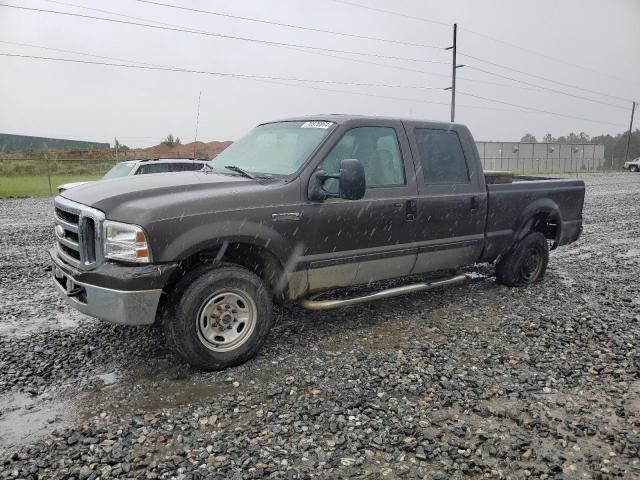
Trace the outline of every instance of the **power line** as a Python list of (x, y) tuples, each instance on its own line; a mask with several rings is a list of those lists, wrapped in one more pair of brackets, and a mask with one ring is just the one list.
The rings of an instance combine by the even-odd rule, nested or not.
[[(291, 84), (276, 80), (271, 80), (270, 77), (259, 77), (250, 75), (236, 74), (229, 73), (221, 76), (242, 79), (291, 87), (291, 86), (320, 91), (324, 91), (345, 94), (357, 95), (366, 97), (388, 99), (416, 103), (425, 103), (439, 105), (450, 106), (448, 102), (440, 102), (428, 100), (384, 95), (361, 92), (332, 89), (322, 87), (306, 85), (299, 83)], [(59, 61), (63, 62), (112, 67), (121, 67), (134, 69), (164, 71), (184, 73), (215, 74), (212, 72), (207, 72), (196, 70), (183, 69), (172, 67), (159, 67), (143, 65), (115, 64), (104, 62), (100, 62), (86, 61), (74, 59), (64, 59), (52, 57), (47, 57), (0, 53), (0, 56), (29, 59)], [(463, 104), (458, 104), (467, 108), (485, 109), (500, 111), (523, 113), (532, 113), (526, 110), (518, 110)], [(88, 55), (95, 57), (101, 57), (96, 55), (70, 51), (77, 54)], [(298, 82), (307, 81), (298, 78)], [(47, 47), (37, 47), (40, 48), (49, 48)]]
[(135, 0), (137, 2), (197, 13), (205, 14), (227, 18), (271, 25), (314, 32), (374, 41), (385, 42), (400, 45), (419, 47), (439, 50), (443, 50), (441, 46), (437, 46), (398, 40), (336, 31), (279, 22), (253, 18), (212, 11), (193, 8), (183, 6), (148, 0)]
[[(93, 65), (155, 71), (202, 74), (207, 75), (220, 76), (226, 78), (236, 78), (267, 83), (283, 85), (289, 87), (293, 86), (303, 88), (347, 94), (412, 102), (445, 105), (449, 103), (426, 100), (366, 93), (367, 92), (348, 91), (305, 85), (300, 82), (316, 82), (316, 80), (293, 79), (229, 73), (215, 72), (169, 67), (162, 67), (143, 65), (121, 64), (54, 57), (48, 57), (16, 54), (0, 53), (0, 56), (16, 58), (39, 60), (55, 61), (69, 63), (77, 63), (87, 65)], [(292, 81), (296, 82), (295, 84), (287, 83), (282, 83), (285, 81)], [(325, 82), (328, 83), (340, 83), (338, 82)]]
[[(372, 65), (394, 70), (418, 73), (430, 76), (435, 76), (449, 79), (449, 75), (397, 65), (386, 64), (358, 58), (347, 57), (326, 53), (314, 51), (307, 51), (303, 49), (295, 47), (288, 47), (284, 46), (281, 48), (287, 48), (300, 51), (304, 51), (310, 54), (343, 60), (350, 62)], [(51, 3), (61, 5), (74, 7), (86, 10), (109, 14), (127, 18), (151, 22), (172, 27), (180, 28), (180, 26), (174, 24), (162, 22), (124, 14), (108, 10), (94, 8), (67, 2), (55, 0), (42, 0)], [(523, 87), (507, 85), (483, 80), (470, 80), (475, 82), (503, 86), (513, 88), (523, 88)], [(133, 62), (137, 64), (142, 62)]]
[(417, 17), (412, 15), (404, 14), (400, 12), (393, 11), (370, 6), (344, 0), (331, 0), (335, 2), (360, 8), (378, 12), (388, 14), (419, 21), (443, 26), (450, 28), (452, 24), (421, 17)]
[[(167, 67), (166, 65), (144, 62), (118, 57), (99, 55), (73, 50), (56, 48), (37, 44), (9, 41), (0, 39), (0, 43), (18, 46), (42, 49), (56, 52), (67, 53), (95, 58), (125, 62), (137, 64), (161, 67)], [(355, 61), (361, 63), (402, 70), (447, 78), (448, 79), (449, 75), (408, 68), (385, 64), (359, 59), (353, 59), (336, 55), (317, 52), (309, 52), (313, 54), (349, 61)], [(534, 91), (538, 91), (538, 89), (523, 87), (501, 83), (480, 80), (470, 79), (466, 77), (457, 77), (460, 79), (470, 81), (476, 83), (482, 83), (510, 88), (519, 88)]]
[[(376, 66), (396, 70), (417, 73), (429, 76), (433, 76), (445, 78), (450, 81), (451, 75), (407, 67), (387, 64), (361, 59), (352, 58), (337, 55), (318, 52), (307, 52), (311, 54), (328, 57), (342, 60)], [(485, 80), (472, 78), (464, 76), (457, 76), (458, 80), (462, 80), (470, 82), (498, 86), (504, 88), (510, 88), (528, 91), (540, 92), (541, 89), (546, 89), (546, 87), (528, 83), (526, 83), (534, 88), (525, 86), (496, 82)], [(500, 76), (519, 83), (525, 83), (511, 77)], [(465, 65), (467, 67), (473, 68), (484, 73), (485, 71), (478, 68), (472, 67)], [(303, 51), (293, 47), (288, 48)]]
[(525, 47), (500, 39), (491, 36), (483, 33), (465, 28), (460, 28), (467, 32), (490, 40), (499, 43), (539, 56), (543, 58), (574, 67), (609, 77), (621, 82), (626, 82), (626, 81), (608, 73), (589, 67), (575, 63), (570, 62), (565, 59), (553, 56)]
[(471, 55), (459, 52), (459, 55), (484, 63), (518, 73), (524, 75), (543, 80), (560, 85), (578, 90), (620, 100), (627, 101), (628, 99), (621, 97), (608, 94), (593, 90), (588, 89), (571, 84), (555, 80), (542, 76), (510, 67), (490, 61)]
[(532, 86), (538, 89), (546, 90), (561, 95), (568, 96), (594, 103), (620, 109), (627, 110), (627, 107), (612, 104), (587, 97), (566, 92), (552, 88), (532, 83), (522, 80), (493, 72), (477, 67), (470, 65), (464, 65), (467, 67), (483, 73), (526, 85)]
[[(450, 75), (407, 67), (397, 65), (385, 64), (363, 59), (348, 57), (313, 51), (306, 53), (358, 63), (377, 66), (393, 70), (404, 71), (422, 74), (429, 76), (435, 76), (449, 79)], [(57, 0), (42, 0), (50, 3), (67, 6), (119, 16), (127, 18), (145, 21), (173, 27), (181, 27), (174, 24), (161, 22), (140, 17), (128, 15), (121, 13), (108, 10), (100, 9)], [(480, 83), (508, 88), (512, 88), (531, 91), (539, 91), (539, 88), (530, 88), (517, 85), (513, 85), (459, 76), (460, 80), (470, 81), (476, 83)], [(302, 51), (306, 50), (293, 47), (282, 47)], [(38, 48), (46, 48), (39, 45)], [(67, 52), (64, 49), (59, 51)], [(101, 57), (105, 59), (110, 57)], [(142, 62), (133, 62), (140, 63), (145, 64)]]
[[(625, 81), (608, 73), (600, 71), (596, 69), (575, 63), (570, 62), (566, 60), (543, 53), (502, 40), (483, 33), (466, 28), (461, 28), (469, 33), (525, 51), (563, 64), (582, 69), (610, 77), (620, 81)], [(348, 5), (359, 8), (378, 12), (418, 21), (449, 27), (454, 22), (448, 23), (406, 14), (400, 12), (373, 7), (346, 0), (331, 0), (337, 3)]]
[(162, 65), (137, 61), (130, 60), (117, 57), (106, 56), (87, 53), (74, 50), (63, 49), (57, 48), (34, 44), (10, 41), (4, 40), (0, 40), (0, 43), (31, 48), (35, 48), (63, 53), (67, 53), (95, 58), (133, 63), (143, 65), (158, 67), (162, 67)]
[(449, 64), (446, 62), (435, 61), (416, 58), (395, 56), (328, 48), (306, 45), (295, 44), (257, 39), (247, 37), (243, 37), (180, 27), (163, 26), (108, 18), (54, 10), (33, 8), (6, 4), (0, 4), (1, 7), (11, 8), (41, 13), (47, 13), (114, 23), (154, 29), (163, 30), (222, 38), (237, 40), (274, 46), (284, 47), (293, 47), (305, 49), (356, 55), (394, 60), (398, 60), (422, 63)]
[[(227, 78), (238, 78), (253, 81), (283, 85), (289, 87), (293, 86), (307, 89), (377, 98), (396, 100), (415, 103), (423, 103), (449, 106), (449, 103), (420, 99), (373, 94), (364, 92), (340, 90), (301, 84), (310, 80), (281, 78), (229, 73), (215, 72), (169, 67), (159, 67), (143, 65), (120, 64), (53, 57), (47, 57), (16, 54), (0, 53), (0, 56), (27, 59), (43, 60), (82, 64), (156, 71), (163, 71), (202, 74), (219, 76)], [(617, 124), (557, 113), (514, 104), (472, 94), (464, 92), (458, 92), (464, 95), (476, 98), (519, 108), (524, 110), (503, 109), (484, 106), (463, 104), (457, 105), (469, 108), (514, 112), (519, 113), (541, 113), (598, 123), (605, 123), (617, 126)], [(283, 81), (295, 81), (293, 85), (289, 83), (283, 83)]]
[[(606, 105), (612, 106), (612, 105), (583, 97), (573, 95), (546, 87), (522, 81), (474, 67), (477, 70), (492, 75), (535, 87), (534, 89), (486, 81), (464, 77), (458, 77), (462, 80), (470, 81), (476, 83), (482, 83), (509, 88), (516, 88), (533, 91), (546, 90)], [(340, 56), (312, 51), (310, 53), (348, 61), (378, 66), (391, 69), (400, 70), (447, 78), (450, 77), (448, 75), (405, 67), (373, 62), (355, 58), (340, 57)], [(63, 5), (120, 16), (127, 18), (151, 22), (171, 27), (182, 28), (181, 26), (124, 14), (108, 10), (92, 8), (72, 3), (54, 0), (44, 0), (55, 4)], [(217, 12), (211, 12), (166, 4), (145, 0), (135, 0), (145, 3), (149, 3), (157, 5), (165, 5), (174, 8), (190, 10), (198, 12), (217, 14)], [(277, 45), (286, 48), (291, 48), (299, 50), (303, 50), (314, 47)], [(189, 33), (197, 33), (207, 34), (207, 32), (199, 30), (195, 30)], [(238, 18), (252, 20), (247, 17), (236, 17)], [(627, 108), (618, 106), (615, 108)], [(432, 62), (435, 63), (446, 63), (444, 62)], [(345, 51), (344, 53), (354, 53)], [(276, 22), (267, 22), (270, 23), (278, 23)], [(139, 63), (145, 64), (142, 62), (134, 62)], [(219, 14), (224, 16), (227, 14)]]
[[(96, 62), (74, 59), (17, 54), (0, 53), (1, 56), (54, 61), (76, 63), (91, 64), (116, 67), (145, 69), (148, 70), (167, 71), (208, 75), (226, 77), (256, 79), (257, 80), (272, 80), (294, 82), (301, 82), (323, 84), (331, 84), (347, 86), (409, 89), (432, 90), (443, 90), (439, 87), (429, 87), (421, 85), (408, 85), (386, 84), (351, 82), (345, 82), (329, 80), (311, 79), (243, 74), (192, 69), (146, 64), (133, 65), (129, 64), (121, 64), (101, 62)], [(96, 55), (91, 55), (95, 57), (101, 57)]]
[(539, 109), (532, 107), (515, 104), (491, 98), (477, 95), (471, 93), (458, 91), (458, 93), (466, 96), (483, 100), (519, 108), (524, 108), (534, 112), (542, 113), (550, 115), (574, 119), (591, 122), (598, 123), (613, 125), (617, 127), (621, 127), (619, 125), (614, 123), (575, 116), (544, 110)]

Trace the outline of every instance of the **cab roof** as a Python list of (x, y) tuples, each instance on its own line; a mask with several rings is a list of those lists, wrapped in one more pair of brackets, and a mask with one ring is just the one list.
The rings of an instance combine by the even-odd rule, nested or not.
[(316, 114), (307, 116), (293, 117), (261, 123), (260, 125), (263, 125), (271, 123), (301, 121), (326, 121), (341, 124), (356, 120), (377, 120), (403, 122), (422, 121), (445, 128), (449, 128), (455, 123), (426, 120), (396, 117), (350, 114), (337, 114)]

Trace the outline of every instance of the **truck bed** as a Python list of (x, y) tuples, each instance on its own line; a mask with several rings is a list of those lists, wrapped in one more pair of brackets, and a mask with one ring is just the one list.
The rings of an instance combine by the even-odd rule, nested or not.
[(512, 176), (510, 182), (487, 183), (488, 211), (486, 229), (487, 244), (483, 257), (487, 259), (492, 259), (511, 245), (517, 232), (521, 231), (522, 223), (529, 220), (527, 213), (542, 208), (551, 215), (560, 232), (553, 246), (563, 245), (574, 241), (580, 235), (585, 188), (583, 181), (574, 179), (556, 179), (526, 176)]

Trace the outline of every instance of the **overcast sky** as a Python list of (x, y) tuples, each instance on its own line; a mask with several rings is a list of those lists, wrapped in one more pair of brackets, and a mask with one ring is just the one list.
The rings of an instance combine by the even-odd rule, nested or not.
[[(350, 113), (408, 117), (449, 121), (450, 93), (441, 89), (450, 84), (451, 53), (445, 50), (388, 43), (275, 26), (141, 3), (135, 0), (85, 1), (5, 0), (9, 4), (140, 22), (134, 19), (72, 6), (79, 5), (200, 31), (374, 55), (434, 61), (443, 64), (278, 47), (244, 41), (0, 7), (0, 40), (120, 59), (111, 60), (0, 42), (0, 53), (57, 57), (116, 63), (143, 63), (204, 71), (337, 82), (383, 84), (406, 87), (427, 86), (435, 90), (314, 83), (301, 84), (335, 91), (302, 88), (289, 82), (274, 83), (201, 74), (153, 71), (5, 57), (0, 56), (0, 132), (112, 142), (114, 137), (131, 146), (155, 145), (170, 132), (187, 142), (194, 139), (198, 96), (202, 92), (198, 138), (205, 141), (235, 139), (258, 123), (279, 118), (318, 113)], [(452, 22), (458, 22), (458, 62), (467, 65), (459, 70), (456, 121), (467, 124), (478, 140), (516, 140), (529, 131), (539, 138), (549, 132), (556, 136), (583, 131), (591, 135), (621, 132), (628, 127), (632, 99), (640, 100), (640, 0), (493, 0), (395, 0), (345, 0), (448, 24), (441, 25), (366, 9), (333, 0), (159, 0), (164, 3), (321, 29), (441, 47), (451, 44)], [(467, 57), (462, 53), (584, 89), (580, 90), (535, 78)], [(477, 70), (473, 67), (586, 98), (576, 98), (538, 89)], [(582, 119), (527, 112), (522, 108), (482, 100), (469, 94)], [(546, 57), (491, 40), (482, 34), (541, 53)]]

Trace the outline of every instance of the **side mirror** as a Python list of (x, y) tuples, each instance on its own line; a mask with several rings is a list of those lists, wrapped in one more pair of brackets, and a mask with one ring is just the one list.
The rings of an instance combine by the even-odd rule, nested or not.
[(357, 159), (343, 159), (340, 165), (339, 188), (339, 196), (344, 199), (351, 200), (359, 200), (364, 196), (366, 189), (366, 182), (364, 168), (361, 162)]
[[(331, 197), (335, 197), (350, 200), (356, 200), (360, 199), (364, 196), (366, 189), (366, 182), (364, 168), (361, 162), (357, 159), (343, 159), (340, 165), (340, 172), (337, 174), (329, 174), (321, 170), (315, 171), (310, 180), (308, 191), (309, 199), (313, 201), (322, 201)], [(327, 179), (337, 179), (339, 183), (339, 194), (329, 192), (324, 189), (324, 184)]]

